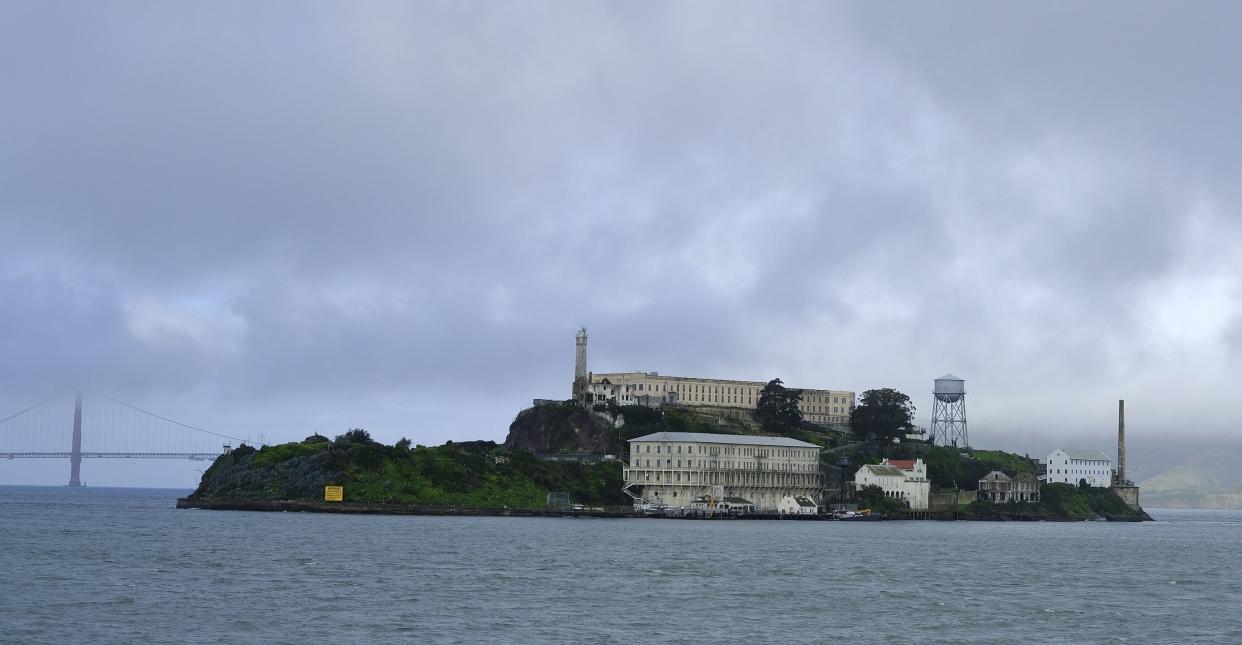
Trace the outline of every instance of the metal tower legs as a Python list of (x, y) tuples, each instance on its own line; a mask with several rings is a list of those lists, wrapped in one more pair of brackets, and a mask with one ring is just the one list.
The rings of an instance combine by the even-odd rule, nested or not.
[(951, 445), (964, 448), (969, 448), (964, 394), (958, 400), (950, 402), (934, 397), (932, 417), (930, 432), (934, 444), (945, 446)]

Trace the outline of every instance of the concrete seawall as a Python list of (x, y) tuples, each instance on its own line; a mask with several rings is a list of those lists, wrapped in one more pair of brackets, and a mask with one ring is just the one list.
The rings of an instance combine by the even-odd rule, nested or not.
[[(649, 515), (634, 512), (625, 507), (604, 509), (560, 510), (516, 508), (488, 508), (361, 502), (334, 502), (291, 500), (207, 500), (179, 498), (176, 503), (177, 509), (192, 509), (277, 512), (450, 516), (572, 517), (713, 520), (835, 521), (837, 518), (815, 515), (751, 514), (738, 516), (689, 514), (675, 516)], [(1033, 517), (1007, 514), (981, 515), (960, 511), (940, 510), (936, 511), (907, 511), (890, 515), (851, 518), (847, 520), (891, 521), (896, 520), (968, 521), (1026, 521), (1079, 522), (1090, 518)], [(1151, 521), (1149, 516), (1132, 518), (1110, 518), (1110, 521)]]
[(193, 509), (250, 511), (269, 512), (303, 512), (359, 514), (421, 515), (462, 516), (506, 516), (551, 517), (572, 516), (613, 518), (638, 516), (631, 511), (590, 510), (574, 511), (560, 511), (543, 509), (487, 508), (360, 502), (329, 502), (294, 500), (206, 500), (179, 498), (176, 503), (177, 509)]

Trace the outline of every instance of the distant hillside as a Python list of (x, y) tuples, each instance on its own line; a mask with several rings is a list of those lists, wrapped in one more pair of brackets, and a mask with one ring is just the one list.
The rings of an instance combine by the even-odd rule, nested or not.
[(1147, 507), (1197, 508), (1242, 509), (1242, 472), (1237, 465), (1242, 458), (1242, 451), (1235, 449), (1217, 449), (1192, 456), (1160, 474), (1140, 483), (1142, 504)]

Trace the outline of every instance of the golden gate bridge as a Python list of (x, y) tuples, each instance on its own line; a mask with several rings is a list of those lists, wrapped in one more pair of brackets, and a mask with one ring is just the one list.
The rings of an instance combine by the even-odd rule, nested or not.
[(81, 460), (86, 459), (160, 459), (212, 460), (247, 441), (177, 421), (107, 395), (85, 397), (78, 393), (74, 395), (55, 396), (0, 419), (0, 459), (70, 459), (69, 487), (81, 486)]

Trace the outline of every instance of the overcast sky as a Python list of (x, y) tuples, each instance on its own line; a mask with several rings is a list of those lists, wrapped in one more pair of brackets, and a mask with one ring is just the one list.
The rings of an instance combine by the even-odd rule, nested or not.
[[(79, 384), (219, 433), (281, 441), (362, 426), (382, 440), (503, 439), (511, 419), (533, 399), (569, 397), (576, 327), (591, 331), (590, 369), (762, 380), (779, 376), (792, 386), (854, 389), (893, 386), (912, 395), (925, 425), (933, 378), (950, 371), (965, 378), (973, 444), (1044, 454), (1061, 444), (1114, 451), (1116, 399), (1127, 398), (1131, 443), (1159, 445), (1170, 437), (1235, 437), (1242, 328), (1242, 161), (1241, 6), (1236, 3), (857, 3), (317, 3), (4, 2), (0, 11), (0, 416)], [(192, 485), (198, 464), (86, 463), (83, 478), (100, 483)], [(64, 483), (69, 465), (59, 461), (0, 463), (0, 483)]]

